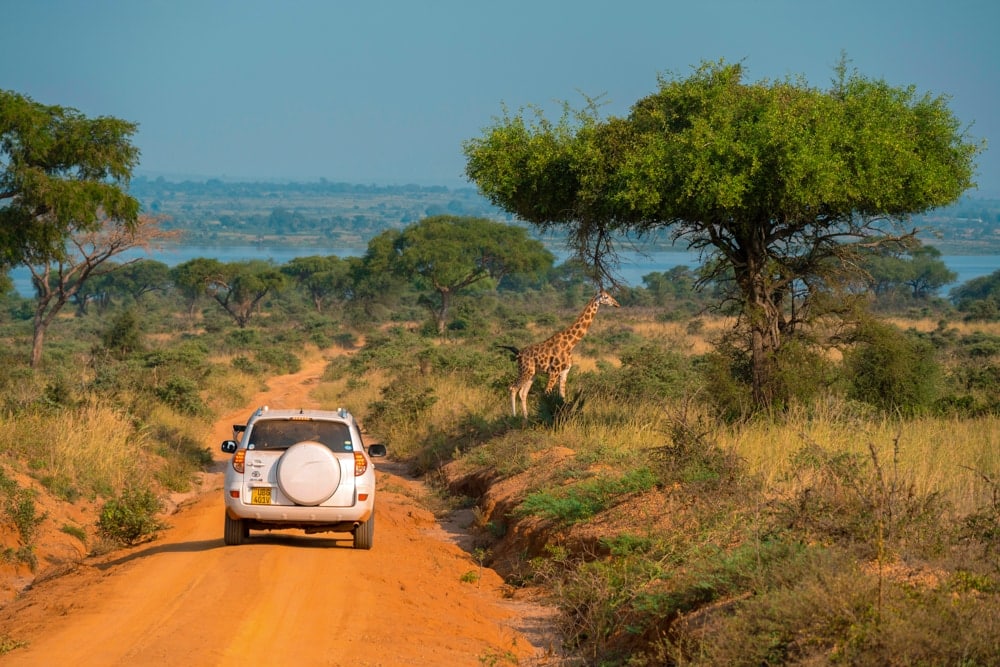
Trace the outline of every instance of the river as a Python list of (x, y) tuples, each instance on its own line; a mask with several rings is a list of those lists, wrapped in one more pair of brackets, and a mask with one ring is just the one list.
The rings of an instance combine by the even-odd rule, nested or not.
[[(273, 247), (264, 247), (255, 245), (227, 246), (184, 245), (166, 247), (146, 253), (139, 251), (124, 254), (122, 258), (148, 257), (162, 262), (171, 267), (197, 257), (214, 258), (222, 262), (230, 262), (252, 260), (270, 260), (279, 266), (297, 257), (315, 255), (335, 255), (340, 257), (361, 256), (366, 249), (359, 248)], [(695, 268), (698, 264), (698, 254), (694, 252), (669, 250), (651, 252), (629, 251), (620, 253), (621, 265), (619, 273), (627, 285), (642, 286), (642, 276), (654, 272), (663, 272), (680, 265)], [(958, 276), (957, 280), (941, 289), (938, 294), (946, 295), (950, 289), (972, 279), (990, 274), (1000, 269), (1000, 255), (943, 255), (941, 258), (945, 265)], [(26, 297), (33, 295), (29, 271), (24, 267), (17, 267), (10, 272), (15, 288), (19, 294)], [(557, 261), (566, 260), (567, 252), (556, 252)]]

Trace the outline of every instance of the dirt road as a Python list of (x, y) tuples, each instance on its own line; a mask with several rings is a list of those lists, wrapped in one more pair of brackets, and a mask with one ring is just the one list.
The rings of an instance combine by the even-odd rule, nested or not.
[(226, 464), (218, 445), (257, 405), (317, 407), (307, 394), (324, 369), (322, 358), (307, 362), (301, 372), (269, 381), (269, 388), (249, 405), (221, 419), (205, 444), (218, 454), (217, 470), (207, 475), (201, 492), (186, 500), (167, 520), (169, 526), (155, 541), (88, 560), (72, 573), (39, 584), (0, 610), (0, 639), (26, 644), (0, 657), (1, 665), (376, 665), (380, 666), (546, 664), (543, 652), (516, 628), (523, 627), (524, 614), (502, 596), (502, 580), (491, 570), (483, 570), (478, 582), (462, 581), (480, 569), (414, 497), (420, 485), (394, 471), (393, 462), (378, 463), (378, 490), (374, 549), (368, 551), (352, 550), (350, 535), (305, 535), (297, 531), (252, 534), (249, 543), (238, 547), (223, 546), (222, 466)]

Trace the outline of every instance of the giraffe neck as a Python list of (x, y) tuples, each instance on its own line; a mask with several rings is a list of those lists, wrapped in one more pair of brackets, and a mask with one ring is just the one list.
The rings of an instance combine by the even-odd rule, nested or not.
[(583, 338), (594, 320), (599, 304), (596, 298), (591, 300), (574, 322), (558, 336), (566, 343), (572, 347)]

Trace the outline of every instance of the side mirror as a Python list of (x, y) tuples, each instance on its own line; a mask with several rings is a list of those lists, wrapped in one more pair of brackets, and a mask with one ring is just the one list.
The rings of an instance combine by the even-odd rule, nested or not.
[(386, 448), (384, 444), (372, 444), (368, 446), (368, 452), (369, 456), (373, 457), (384, 457), (388, 454)]
[(223, 452), (228, 453), (235, 453), (238, 447), (238, 443), (234, 440), (226, 440), (222, 442), (221, 448)]

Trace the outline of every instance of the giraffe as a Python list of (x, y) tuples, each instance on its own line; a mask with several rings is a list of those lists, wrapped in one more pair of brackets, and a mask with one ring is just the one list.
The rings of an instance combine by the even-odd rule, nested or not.
[(517, 416), (517, 400), (519, 396), (524, 417), (528, 416), (526, 400), (536, 373), (548, 373), (548, 381), (544, 392), (549, 393), (558, 381), (560, 396), (565, 399), (565, 386), (568, 373), (572, 365), (572, 350), (587, 332), (593, 321), (597, 311), (601, 305), (620, 307), (619, 303), (605, 290), (601, 289), (589, 302), (573, 324), (543, 341), (529, 345), (521, 349), (511, 346), (499, 346), (512, 351), (518, 363), (519, 373), (516, 381), (510, 388), (512, 411)]

